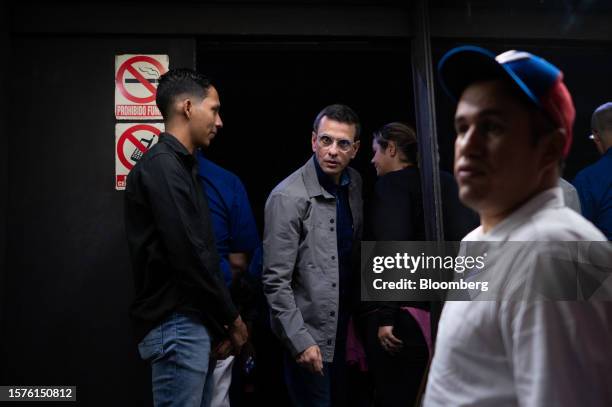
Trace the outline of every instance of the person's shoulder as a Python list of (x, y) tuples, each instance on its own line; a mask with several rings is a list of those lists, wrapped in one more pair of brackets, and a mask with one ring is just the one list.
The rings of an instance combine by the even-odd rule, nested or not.
[(579, 171), (574, 179), (573, 184), (578, 187), (580, 183), (588, 182), (589, 181), (600, 180), (601, 178), (612, 179), (612, 158), (605, 155), (595, 162)]
[(164, 143), (160, 143), (158, 142), (148, 150), (136, 164), (130, 173), (138, 173), (149, 168), (159, 168), (161, 170), (167, 170), (173, 167), (171, 164), (181, 164), (175, 152)]
[(468, 242), (473, 241), (477, 241), (481, 240), (482, 236), (482, 226), (479, 225), (479, 226), (474, 229), (465, 236), (462, 240), (463, 241)]
[(399, 171), (388, 173), (378, 177), (375, 182), (374, 189), (375, 195), (386, 199), (392, 196), (402, 199), (409, 199), (408, 190), (409, 184), (402, 175), (398, 174)]
[(174, 155), (174, 151), (165, 143), (161, 142), (157, 142), (150, 148), (146, 152), (138, 162), (145, 162), (152, 159), (157, 156), (161, 155), (166, 154)]
[(243, 182), (238, 175), (206, 158), (199, 153), (198, 156), (199, 172), (199, 176), (205, 179), (213, 185), (221, 186), (235, 193), (239, 193), (245, 190)]
[(223, 167), (208, 159), (199, 153), (198, 154), (198, 162), (200, 169), (202, 175), (210, 174), (212, 176), (234, 182), (237, 180), (240, 180), (236, 174), (229, 170)]
[(607, 240), (603, 234), (588, 220), (570, 208), (564, 206), (562, 207), (550, 208), (540, 211), (533, 215), (530, 221), (529, 227), (526, 234), (531, 235), (525, 240), (538, 241), (602, 241)]
[(389, 172), (379, 177), (376, 182), (377, 188), (384, 189), (390, 188), (395, 189), (405, 189), (416, 184), (420, 184), (420, 174), (418, 169), (414, 167), (408, 167), (403, 169)]
[(562, 190), (566, 202), (567, 204), (567, 198), (572, 196), (577, 195), (577, 190), (574, 185), (569, 182), (563, 178), (559, 178), (558, 185)]
[(594, 163), (579, 171), (575, 177), (573, 183), (572, 183), (575, 187), (580, 186), (575, 184), (582, 182), (590, 178), (597, 173), (596, 168), (596, 164), (598, 163)]
[(271, 197), (276, 195), (280, 195), (296, 197), (302, 197), (306, 195), (306, 188), (303, 179), (303, 174), (304, 168), (300, 167), (274, 187), (270, 194)]
[(362, 178), (360, 172), (357, 170), (349, 166), (347, 166), (346, 169), (351, 179), (351, 181), (354, 180), (361, 182)]
[(346, 169), (347, 170), (351, 180), (352, 183), (353, 181), (358, 183), (361, 184), (362, 180), (361, 174), (355, 169), (349, 166), (347, 166)]
[(179, 159), (175, 153), (162, 143), (157, 143), (149, 149), (130, 171), (127, 176), (126, 183), (126, 190), (129, 194), (137, 189), (145, 188), (152, 183), (156, 183), (156, 179), (162, 174), (181, 173), (182, 169)]
[(274, 220), (283, 222), (287, 220), (287, 214), (304, 213), (309, 206), (309, 198), (303, 178), (303, 167), (292, 173), (277, 185), (270, 193), (267, 199), (265, 208), (266, 216), (273, 216)]

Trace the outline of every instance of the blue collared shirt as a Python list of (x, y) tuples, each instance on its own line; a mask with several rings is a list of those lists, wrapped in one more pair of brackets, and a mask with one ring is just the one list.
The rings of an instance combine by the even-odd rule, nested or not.
[(577, 190), (580, 200), (583, 216), (589, 220), (597, 227), (601, 230), (608, 240), (612, 240), (612, 148), (608, 148), (605, 154), (595, 163), (587, 167), (578, 173), (573, 182), (573, 184)]
[(202, 184), (208, 199), (216, 246), (220, 257), (220, 262), (225, 282), (229, 285), (232, 280), (232, 275), (229, 260), (229, 253), (246, 253), (251, 254), (260, 243), (255, 220), (251, 209), (246, 191), (240, 179), (234, 174), (217, 165), (205, 158), (202, 152), (198, 150), (197, 155), (198, 165), (198, 178)]

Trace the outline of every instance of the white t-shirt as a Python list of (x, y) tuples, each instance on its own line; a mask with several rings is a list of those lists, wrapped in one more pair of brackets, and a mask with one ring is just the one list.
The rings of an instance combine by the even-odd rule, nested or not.
[[(532, 301), (450, 301), (445, 304), (440, 320), (434, 358), (430, 370), (424, 402), (425, 407), (443, 406), (612, 406), (612, 302)], [(606, 241), (605, 237), (588, 221), (574, 211), (565, 206), (561, 189), (557, 187), (538, 194), (487, 233), (479, 227), (467, 235), (462, 241), (517, 241), (521, 242), (538, 241)], [(532, 255), (515, 259), (512, 266), (534, 260)], [(514, 267), (501, 273), (513, 273)]]

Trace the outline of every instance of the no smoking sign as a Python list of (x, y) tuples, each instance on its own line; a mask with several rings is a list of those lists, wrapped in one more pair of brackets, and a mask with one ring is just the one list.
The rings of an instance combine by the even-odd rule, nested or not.
[(134, 166), (153, 145), (158, 141), (159, 135), (164, 129), (163, 123), (144, 123), (140, 124), (128, 123), (116, 123), (115, 140), (115, 159), (116, 169), (115, 188), (118, 190), (124, 190), (126, 186), (126, 179), (129, 172)]
[(117, 120), (138, 119), (161, 119), (162, 117), (155, 103), (156, 91), (159, 78), (162, 74), (168, 71), (169, 65), (169, 55), (116, 55), (115, 60), (115, 116)]

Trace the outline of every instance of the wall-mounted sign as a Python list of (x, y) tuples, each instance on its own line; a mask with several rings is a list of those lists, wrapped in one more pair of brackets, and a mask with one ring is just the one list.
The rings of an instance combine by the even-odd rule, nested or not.
[(124, 190), (126, 186), (126, 179), (129, 172), (148, 150), (158, 141), (159, 135), (164, 129), (163, 123), (142, 123), (138, 124), (132, 123), (117, 123), (115, 133), (115, 155), (116, 171), (115, 188), (118, 190)]
[(158, 120), (162, 117), (155, 103), (156, 92), (159, 77), (169, 69), (169, 55), (116, 55), (115, 60), (115, 116), (117, 120), (139, 120), (143, 119)]

